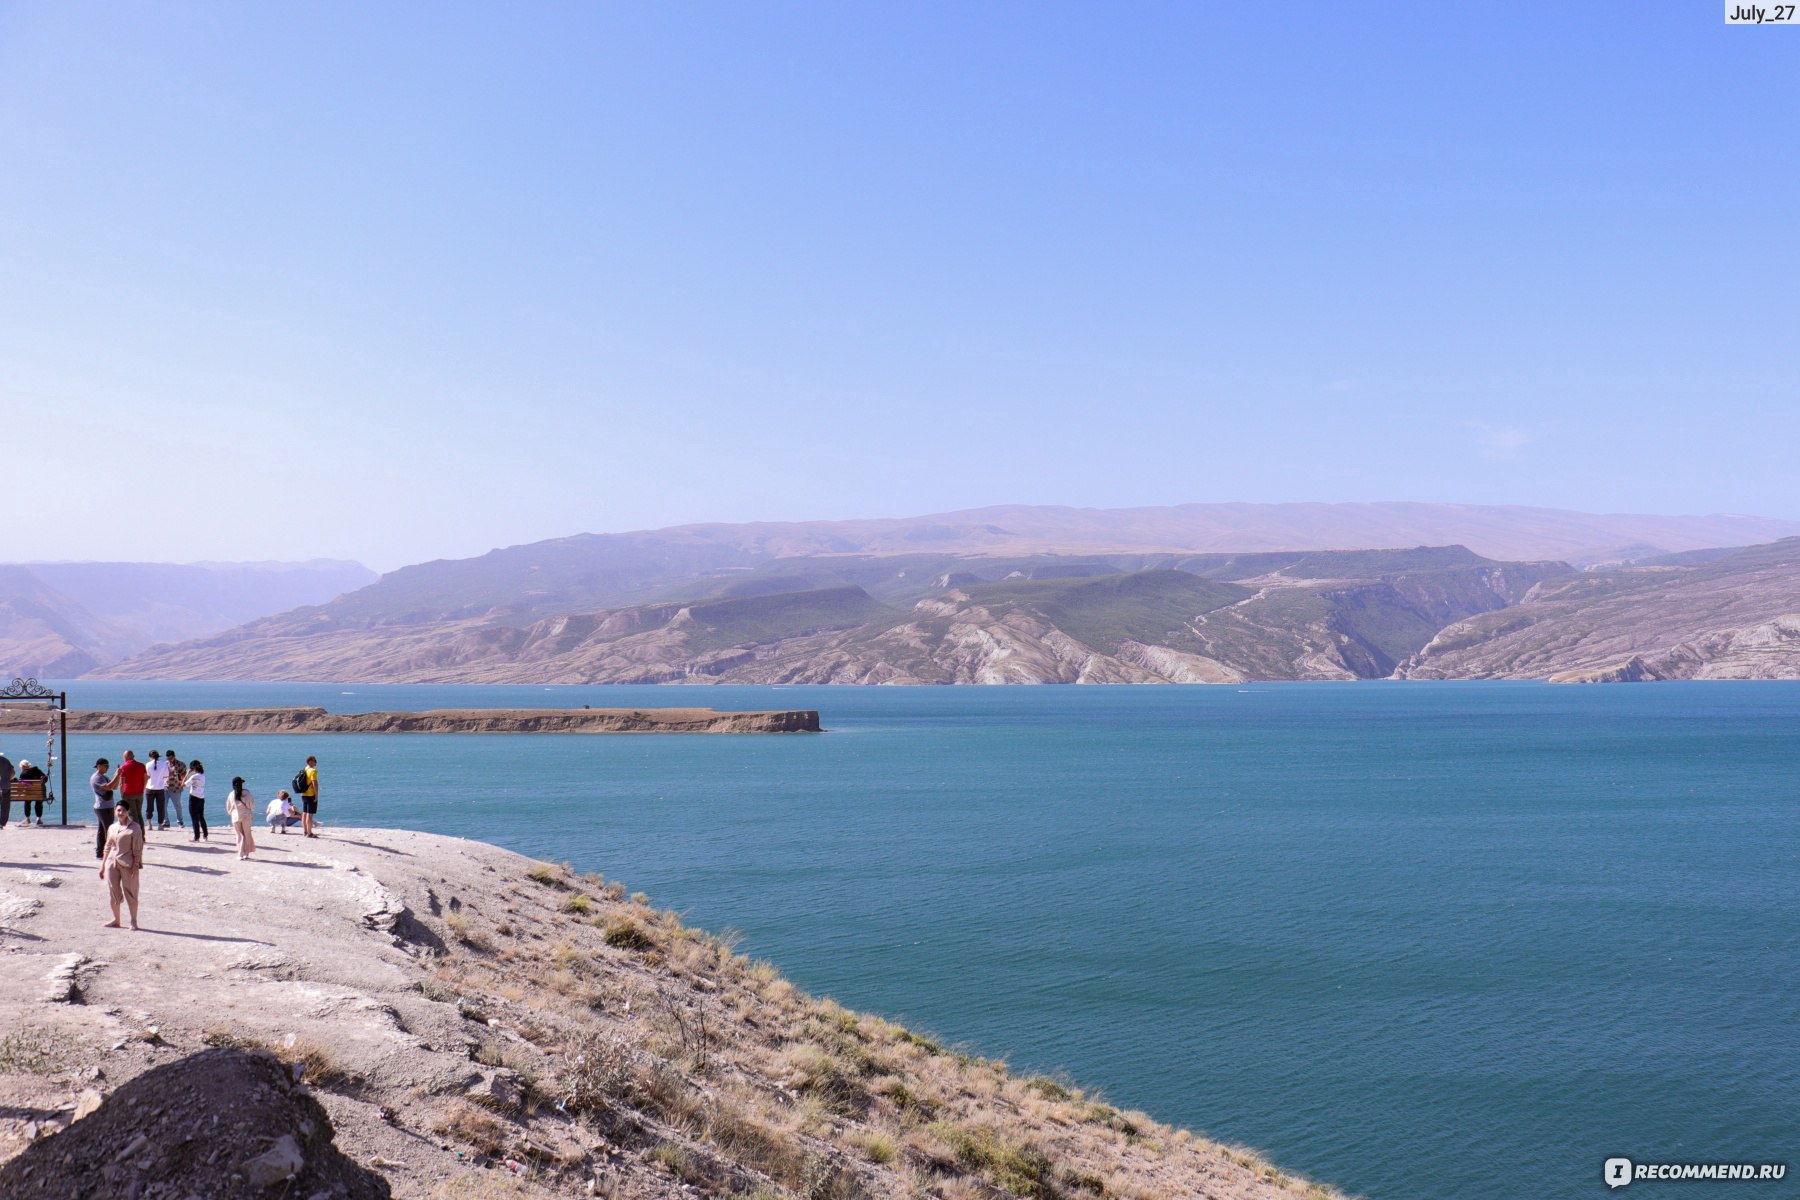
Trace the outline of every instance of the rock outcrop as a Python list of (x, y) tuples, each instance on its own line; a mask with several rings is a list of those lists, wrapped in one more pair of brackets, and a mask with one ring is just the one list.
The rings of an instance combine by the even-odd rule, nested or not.
[(1666, 679), (1800, 679), (1800, 537), (1694, 562), (1599, 571), (1544, 581), (1515, 606), (1453, 622), (1395, 672), (1404, 678), (1549, 678), (1565, 682), (1621, 682)]
[(392, 1194), (387, 1179), (347, 1158), (335, 1144), (332, 1123), (325, 1110), (272, 1053), (215, 1047), (145, 1071), (105, 1097), (75, 1108), (61, 1133), (46, 1127), (17, 1157), (0, 1164), (0, 1195), (12, 1200), (83, 1200), (97, 1196), (179, 1200), (199, 1196), (227, 1200), (275, 1195), (356, 1200), (389, 1200)]

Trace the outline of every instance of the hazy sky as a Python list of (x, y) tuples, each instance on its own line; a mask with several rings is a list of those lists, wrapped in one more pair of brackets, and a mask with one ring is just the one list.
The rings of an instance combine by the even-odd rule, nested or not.
[(896, 516), (1007, 501), (1112, 506), (1207, 500), (1435, 500), (1800, 517), (1800, 334), (1795, 305), (1800, 269), (1800, 28), (1725, 27), (1718, 0), (1492, 4), (996, 3), (54, 4), (0, 2), (0, 420), (10, 485), (26, 473), (49, 490), (0, 498), (0, 560), (354, 557), (380, 569), (554, 536), (694, 521)]

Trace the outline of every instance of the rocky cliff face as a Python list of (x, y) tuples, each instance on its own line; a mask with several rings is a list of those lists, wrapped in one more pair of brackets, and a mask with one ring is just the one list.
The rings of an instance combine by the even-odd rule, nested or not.
[(1548, 580), (1513, 607), (1449, 624), (1396, 672), (1406, 678), (1555, 678), (1568, 681), (1619, 681), (1696, 678), (1800, 678), (1800, 537), (1689, 565), (1633, 568)]
[[(584, 613), (563, 613), (516, 625), (492, 615), (355, 629), (336, 622), (253, 628), (139, 657), (117, 673), (150, 678), (267, 678), (426, 682), (898, 684), (1231, 682), (1247, 679), (1383, 678), (1452, 621), (1513, 604), (1539, 583), (1571, 574), (1563, 563), (1502, 564), (1454, 547), (1395, 551), (1083, 558), (966, 559), (952, 572), (934, 558), (785, 560), (764, 572), (722, 580), (725, 594)], [(764, 589), (816, 582), (833, 585), (794, 591)]]

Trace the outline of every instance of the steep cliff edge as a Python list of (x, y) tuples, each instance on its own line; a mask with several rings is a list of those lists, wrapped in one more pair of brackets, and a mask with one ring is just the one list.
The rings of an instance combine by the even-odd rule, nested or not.
[[(1065, 1081), (1013, 1075), (1002, 1063), (958, 1053), (915, 1031), (804, 993), (777, 973), (600, 877), (543, 864), (476, 842), (397, 830), (328, 828), (320, 839), (266, 837), (253, 859), (238, 862), (228, 844), (152, 835), (143, 872), (142, 932), (100, 928), (105, 890), (93, 876), (92, 831), (52, 828), (9, 837), (0, 886), (0, 1007), (10, 1018), (0, 1045), (0, 1195), (31, 1194), (42, 1171), (83, 1164), (77, 1193), (153, 1197), (364, 1195), (326, 1141), (410, 1200), (603, 1196), (616, 1200), (689, 1200), (697, 1196), (808, 1200), (1149, 1197), (1165, 1200), (1331, 1200), (1336, 1191), (1287, 1176), (1263, 1160), (1117, 1108)], [(208, 1046), (273, 1054), (329, 1115), (331, 1132), (248, 1059), (246, 1088), (217, 1087), (213, 1102), (233, 1106), (219, 1123), (162, 1118), (205, 1112), (206, 1098), (191, 1096), (229, 1056), (207, 1055)], [(221, 1167), (211, 1186), (181, 1187), (192, 1166)]]

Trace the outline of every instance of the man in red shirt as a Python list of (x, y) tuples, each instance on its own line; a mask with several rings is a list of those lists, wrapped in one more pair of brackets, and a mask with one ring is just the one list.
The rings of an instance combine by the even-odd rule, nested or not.
[(119, 802), (127, 806), (136, 824), (142, 827), (142, 809), (148, 774), (146, 766), (136, 760), (133, 751), (125, 750), (120, 767), (106, 787), (118, 791)]

